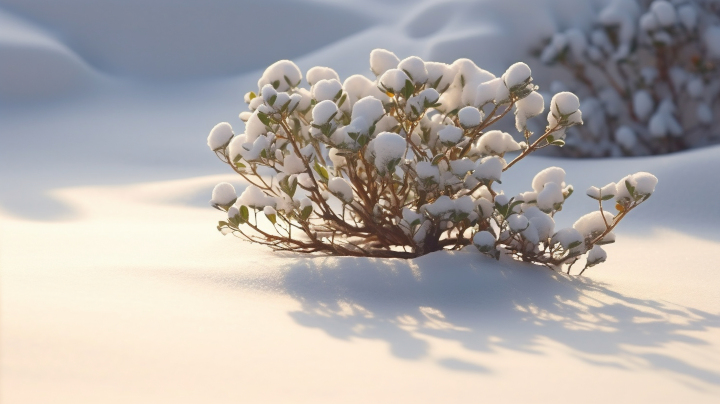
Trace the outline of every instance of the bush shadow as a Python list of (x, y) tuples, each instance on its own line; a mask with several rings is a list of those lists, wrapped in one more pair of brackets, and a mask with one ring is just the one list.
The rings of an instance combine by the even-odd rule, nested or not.
[[(358, 338), (385, 341), (394, 357), (415, 360), (428, 356), (430, 346), (425, 336), (460, 342), (467, 350), (492, 353), (502, 348), (532, 354), (543, 354), (541, 341), (548, 339), (571, 348), (578, 358), (593, 365), (628, 369), (629, 363), (644, 363), (648, 368), (670, 371), (684, 383), (720, 385), (720, 373), (692, 365), (657, 349), (674, 342), (703, 346), (707, 341), (689, 336), (689, 332), (720, 326), (720, 315), (653, 300), (633, 298), (614, 291), (601, 283), (587, 278), (571, 278), (546, 269), (524, 264), (496, 262), (472, 252), (440, 252), (409, 261), (360, 258), (306, 258), (294, 260), (284, 278), (284, 290), (301, 304), (301, 309), (289, 314), (301, 326), (320, 329), (335, 338), (347, 340)], [(489, 373), (493, 370), (480, 363), (472, 363), (460, 358), (446, 358), (436, 361), (439, 366), (458, 371)]]

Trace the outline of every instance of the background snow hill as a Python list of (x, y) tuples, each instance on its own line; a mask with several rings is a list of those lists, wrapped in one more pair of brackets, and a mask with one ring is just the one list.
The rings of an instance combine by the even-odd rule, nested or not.
[[(221, 1), (0, 0), (0, 403), (225, 402), (472, 402), (481, 399), (492, 402), (716, 402), (720, 394), (720, 321), (717, 260), (718, 147), (651, 158), (588, 160), (528, 158), (506, 174), (503, 190), (512, 194), (528, 190), (534, 173), (554, 164), (565, 168), (576, 191), (556, 219), (564, 227), (596, 207), (583, 191), (637, 171), (652, 171), (660, 180), (655, 195), (617, 229), (618, 243), (608, 246), (609, 261), (576, 279), (531, 266), (488, 260), (473, 251), (438, 253), (410, 261), (284, 256), (219, 234), (213, 225), (223, 216), (206, 204), (214, 184), (226, 180), (243, 189), (206, 148), (206, 135), (217, 122), (228, 121), (240, 132), (244, 93), (255, 88), (264, 67), (278, 59), (293, 59), (304, 71), (319, 64), (334, 68), (343, 78), (356, 73), (370, 75), (368, 54), (379, 46), (399, 55), (449, 62), (465, 56), (496, 75), (526, 57), (529, 46), (558, 30), (590, 23), (606, 0), (358, 1), (303, 0)], [(548, 73), (529, 59), (537, 80)]]

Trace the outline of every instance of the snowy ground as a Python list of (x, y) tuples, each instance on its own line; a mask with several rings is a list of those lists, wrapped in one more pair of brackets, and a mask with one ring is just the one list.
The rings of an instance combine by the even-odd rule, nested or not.
[[(489, 260), (474, 252), (436, 253), (413, 261), (302, 257), (276, 254), (218, 233), (214, 225), (221, 215), (206, 205), (213, 185), (224, 179), (240, 185), (207, 150), (204, 137), (215, 123), (227, 120), (238, 127), (243, 93), (252, 88), (264, 65), (281, 58), (293, 58), (304, 70), (317, 64), (333, 67), (344, 77), (367, 68), (367, 53), (376, 46), (443, 62), (466, 56), (496, 74), (520, 58), (529, 42), (558, 25), (580, 24), (592, 17), (592, 2), (569, 1), (366, 1), (278, 0), (259, 2), (204, 2), (63, 0), (0, 0), (0, 403), (359, 402), (655, 402), (716, 402), (720, 397), (720, 280), (717, 257), (719, 147), (654, 158), (590, 161), (534, 158), (521, 162), (505, 179), (507, 193), (526, 190), (535, 171), (553, 165), (563, 166), (576, 190), (613, 181), (633, 171), (651, 171), (661, 180), (654, 196), (618, 228), (618, 243), (608, 247), (609, 261), (581, 278), (562, 276), (541, 268)], [(558, 221), (565, 226), (595, 206), (579, 192), (569, 200)], [(281, 28), (267, 29), (268, 13)], [(301, 25), (305, 37), (289, 29)]]

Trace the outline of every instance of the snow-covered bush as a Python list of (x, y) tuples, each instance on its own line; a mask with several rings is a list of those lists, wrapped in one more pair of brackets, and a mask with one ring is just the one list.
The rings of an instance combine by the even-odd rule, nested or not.
[(577, 156), (613, 156), (659, 154), (720, 142), (720, 127), (717, 123), (720, 117), (720, 70), (720, 3), (714, 0), (611, 0), (598, 14), (596, 25), (586, 30), (574, 28), (554, 34), (538, 52), (541, 61), (572, 74), (576, 80), (555, 83), (550, 86), (554, 91), (568, 88), (582, 97), (585, 125), (581, 128), (574, 128), (564, 152)]
[[(210, 204), (228, 213), (217, 229), (280, 250), (338, 255), (409, 258), (444, 249), (456, 250), (473, 244), (482, 252), (497, 258), (504, 252), (518, 259), (561, 269), (588, 253), (587, 267), (606, 260), (600, 245), (614, 241), (613, 229), (627, 214), (651, 195), (657, 179), (648, 173), (638, 173), (601, 188), (592, 188), (588, 194), (599, 201), (600, 210), (580, 218), (573, 228), (556, 230), (553, 218), (574, 190), (565, 183), (565, 171), (554, 166), (535, 175), (530, 191), (510, 197), (498, 189), (503, 172), (540, 148), (563, 145), (567, 128), (583, 123), (578, 97), (564, 91), (552, 97), (547, 128), (536, 138), (527, 128), (528, 119), (543, 113), (543, 99), (533, 84), (529, 67), (519, 62), (498, 78), (464, 58), (450, 64), (425, 62), (415, 56), (400, 60), (390, 51), (377, 49), (370, 54), (370, 66), (376, 80), (355, 74), (341, 83), (338, 74), (328, 67), (314, 67), (306, 74), (311, 89), (301, 88), (302, 74), (296, 65), (286, 59), (269, 66), (258, 83), (259, 91), (245, 95), (250, 111), (240, 113), (246, 132), (235, 136), (228, 122), (214, 126), (207, 140), (210, 148), (249, 184), (238, 197), (231, 183), (217, 184)], [(488, 128), (512, 112), (524, 141), (518, 143), (510, 134)], [(603, 210), (602, 202), (615, 198), (618, 215)]]

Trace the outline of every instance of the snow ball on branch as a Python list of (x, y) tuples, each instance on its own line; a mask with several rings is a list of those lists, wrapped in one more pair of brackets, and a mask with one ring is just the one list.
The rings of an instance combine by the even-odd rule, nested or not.
[(283, 164), (281, 168), (280, 167), (281, 171), (289, 175), (302, 173), (306, 171), (305, 165), (302, 159), (298, 156), (292, 153), (284, 157)]
[(471, 106), (466, 106), (468, 107), (464, 107), (458, 111), (458, 120), (460, 124), (463, 128), (470, 128), (478, 126), (481, 122), (482, 118), (480, 111), (476, 108)]
[(551, 101), (551, 113), (559, 118), (563, 116), (569, 116), (574, 113), (578, 111), (580, 107), (580, 102), (577, 96), (570, 92), (564, 91), (566, 92), (561, 92), (554, 95)]
[(327, 123), (337, 115), (338, 111), (337, 105), (333, 101), (329, 100), (324, 100), (315, 105), (312, 111), (312, 116), (314, 124), (321, 125)]
[(552, 236), (554, 229), (555, 223), (553, 218), (536, 207), (532, 206), (523, 210), (523, 215), (528, 218), (530, 222), (535, 228), (540, 239), (547, 240)]
[(402, 91), (406, 84), (409, 79), (406, 73), (401, 70), (397, 69), (388, 69), (380, 78), (380, 85), (389, 92), (393, 94), (398, 94)]
[[(616, 200), (621, 203), (627, 200), (636, 200), (648, 197), (653, 193), (658, 182), (658, 178), (648, 172), (639, 172), (627, 176), (620, 180), (617, 185), (617, 191)], [(631, 189), (628, 189), (628, 184), (630, 185)]]
[(411, 56), (399, 62), (397, 68), (405, 72), (412, 82), (417, 85), (421, 85), (425, 83), (428, 79), (428, 72), (425, 66), (425, 62), (420, 58), (415, 56)]
[(376, 76), (380, 76), (384, 74), (387, 70), (393, 69), (397, 67), (400, 61), (398, 57), (394, 53), (384, 49), (374, 49), (370, 54), (370, 67), (372, 71)]
[(655, 0), (650, 6), (650, 10), (653, 14), (661, 26), (666, 27), (670, 27), (674, 26), (677, 20), (677, 14), (674, 6), (670, 2), (662, 0)]
[(302, 79), (302, 74), (299, 68), (292, 62), (288, 60), (281, 60), (274, 63), (265, 70), (258, 82), (258, 88), (260, 89), (269, 84), (279, 91), (286, 91), (298, 85)]
[(232, 128), (230, 124), (226, 122), (222, 122), (214, 126), (211, 131), (207, 139), (207, 143), (211, 150), (214, 151), (221, 149), (226, 146), (234, 135)]
[(577, 230), (573, 228), (565, 228), (560, 230), (553, 235), (551, 239), (551, 244), (560, 244), (564, 250), (574, 250), (581, 249), (584, 239), (581, 233)]
[[(597, 237), (608, 229), (608, 225), (612, 224), (615, 217), (612, 213), (605, 211), (601, 212), (599, 211), (595, 211), (585, 215), (580, 218), (573, 224), (573, 228), (577, 230), (586, 240), (591, 240)], [(608, 233), (603, 240), (608, 241), (614, 241), (614, 234)]]
[(438, 137), (440, 141), (443, 145), (451, 146), (457, 144), (462, 139), (463, 135), (463, 130), (455, 126), (450, 125), (446, 125), (438, 131)]
[(371, 124), (376, 122), (382, 118), (385, 112), (382, 102), (376, 98), (371, 96), (367, 96), (357, 101), (352, 108), (351, 119), (354, 120), (361, 117), (366, 119)]
[(502, 158), (495, 156), (488, 156), (478, 161), (475, 169), (472, 175), (477, 179), (483, 181), (500, 181), (501, 179), (502, 171), (506, 164)]
[(307, 81), (310, 86), (313, 86), (321, 80), (340, 80), (339, 76), (333, 68), (317, 66), (312, 68), (307, 72), (306, 77)]
[(607, 254), (599, 245), (595, 245), (589, 252), (587, 258), (587, 266), (593, 266), (605, 262), (607, 258)]
[(440, 92), (444, 92), (454, 80), (454, 72), (450, 65), (438, 62), (425, 62), (425, 65), (428, 75), (427, 81), (428, 85)]
[(529, 220), (523, 215), (515, 214), (511, 214), (507, 219), (510, 230), (516, 233), (524, 230), (528, 228), (529, 224)]
[(527, 96), (519, 100), (515, 103), (516, 129), (521, 132), (526, 131), (527, 119), (540, 115), (544, 110), (544, 101), (543, 97), (540, 93), (533, 91)]
[(423, 161), (417, 163), (415, 168), (418, 178), (425, 182), (429, 182), (434, 184), (438, 184), (441, 178), (439, 168), (437, 165), (434, 165), (430, 162)]
[(210, 204), (216, 206), (228, 206), (234, 203), (237, 197), (236, 192), (233, 186), (227, 182), (223, 182), (216, 185), (213, 190), (211, 199)]
[(510, 66), (502, 76), (503, 81), (506, 87), (511, 90), (523, 86), (527, 84), (531, 81), (531, 70), (528, 65), (522, 62), (518, 62)]
[(502, 82), (501, 78), (496, 78), (479, 84), (476, 88), (475, 96), (474, 105), (479, 108), (483, 106), (488, 103), (495, 101), (498, 90), (501, 85), (502, 87)]
[(488, 231), (480, 231), (473, 236), (473, 244), (482, 252), (488, 252), (494, 249), (495, 244), (496, 240), (492, 233)]
[(481, 154), (488, 155), (496, 155), (501, 156), (508, 152), (516, 151), (520, 149), (520, 145), (514, 140), (510, 134), (496, 130), (492, 130), (482, 135), (479, 139), (477, 144), (477, 148)]
[(342, 85), (338, 80), (334, 79), (326, 80), (328, 79), (322, 79), (317, 82), (311, 89), (312, 98), (319, 102), (321, 101), (330, 100), (335, 101), (341, 95), (342, 91)]
[(541, 192), (548, 183), (555, 183), (561, 187), (565, 187), (565, 180), (566, 172), (562, 168), (556, 167), (548, 167), (534, 176), (532, 183), (532, 187), (535, 192)]
[(563, 203), (565, 199), (562, 187), (556, 183), (551, 182), (544, 185), (543, 191), (538, 192), (536, 202), (539, 209), (548, 214), (554, 210), (559, 210), (559, 206)]
[(237, 200), (234, 205), (237, 209), (241, 206), (247, 206), (256, 209), (262, 209), (266, 206), (275, 206), (275, 199), (267, 195), (259, 188), (253, 185), (249, 185), (243, 192)]
[(351, 185), (348, 181), (343, 178), (339, 177), (334, 177), (329, 180), (328, 185), (328, 190), (336, 196), (345, 203), (349, 203), (353, 201), (353, 191)]
[(380, 174), (384, 175), (393, 170), (403, 157), (405, 155), (407, 144), (406, 139), (396, 133), (388, 132), (381, 132), (376, 138), (371, 141), (375, 156), (374, 164)]

